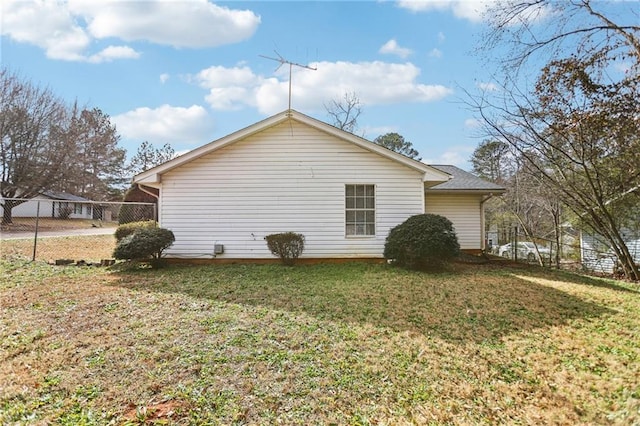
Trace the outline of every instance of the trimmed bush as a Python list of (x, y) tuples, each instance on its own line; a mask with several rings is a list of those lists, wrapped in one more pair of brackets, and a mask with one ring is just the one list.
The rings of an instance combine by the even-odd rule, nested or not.
[(439, 269), (459, 254), (460, 248), (452, 223), (443, 216), (431, 214), (424, 214), (411, 217), (391, 230), (385, 242), (384, 257), (397, 265), (413, 269)]
[(140, 229), (157, 228), (157, 223), (151, 219), (146, 221), (132, 222), (120, 225), (116, 230), (114, 234), (117, 242), (119, 242), (136, 231)]
[(265, 238), (268, 247), (272, 254), (279, 257), (284, 265), (291, 266), (295, 263), (296, 259), (301, 255), (304, 249), (305, 239), (304, 235), (292, 232), (288, 232), (284, 233), (272, 234), (266, 236)]
[(118, 259), (135, 260), (150, 260), (153, 266), (159, 266), (163, 251), (172, 245), (175, 240), (173, 232), (164, 228), (141, 228), (119, 241), (114, 251), (114, 258)]

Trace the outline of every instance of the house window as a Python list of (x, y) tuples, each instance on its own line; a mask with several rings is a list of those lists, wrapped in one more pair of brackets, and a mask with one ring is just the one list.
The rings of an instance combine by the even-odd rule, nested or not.
[(370, 185), (359, 184), (357, 185), (345, 185), (346, 227), (345, 229), (346, 236), (375, 236), (375, 185)]
[(74, 205), (74, 213), (77, 214), (82, 214), (82, 204), (76, 203)]

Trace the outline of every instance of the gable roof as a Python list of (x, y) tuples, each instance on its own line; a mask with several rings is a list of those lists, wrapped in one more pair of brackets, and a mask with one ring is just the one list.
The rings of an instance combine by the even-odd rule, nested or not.
[(204, 145), (178, 157), (134, 176), (133, 182), (152, 186), (161, 182), (160, 176), (165, 173), (210, 153), (289, 120), (293, 120), (309, 126), (326, 133), (392, 160), (423, 173), (423, 180), (431, 185), (444, 182), (452, 178), (449, 174), (443, 171), (407, 157), (365, 139), (313, 118), (294, 110), (286, 110), (224, 137)]
[(438, 184), (428, 189), (428, 191), (439, 192), (467, 192), (500, 194), (505, 192), (505, 188), (489, 181), (480, 178), (453, 165), (431, 165), (435, 168), (452, 176), (452, 179), (446, 182)]
[(67, 201), (84, 202), (92, 201), (83, 197), (74, 195), (69, 193), (52, 191), (45, 191), (41, 194), (52, 199), (57, 200)]

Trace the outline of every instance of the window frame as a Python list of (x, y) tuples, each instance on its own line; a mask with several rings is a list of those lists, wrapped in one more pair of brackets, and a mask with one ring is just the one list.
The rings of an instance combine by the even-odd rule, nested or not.
[(367, 183), (350, 183), (344, 185), (344, 234), (346, 238), (375, 238), (377, 231), (377, 205), (376, 201), (377, 195), (377, 188), (375, 184)]

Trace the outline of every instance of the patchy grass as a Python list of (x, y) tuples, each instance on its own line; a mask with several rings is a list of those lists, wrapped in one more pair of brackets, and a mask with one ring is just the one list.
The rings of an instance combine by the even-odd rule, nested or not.
[(293, 267), (235, 265), (168, 268), (148, 271), (110, 271), (86, 268), (64, 268), (5, 261), (0, 286), (0, 378), (0, 423), (119, 424), (166, 423), (223, 424), (633, 424), (640, 421), (640, 293), (632, 285), (531, 268), (502, 269), (491, 265), (464, 265), (449, 273), (427, 274), (368, 264), (314, 265)]
[[(49, 237), (43, 237), (38, 239), (36, 249), (36, 259), (43, 260), (50, 262), (56, 259), (64, 259), (83, 260), (93, 262), (112, 258), (116, 242), (113, 235), (89, 235), (87, 236)], [(31, 259), (33, 255), (34, 243), (33, 239), (0, 240), (0, 258), (6, 259), (17, 258)]]

